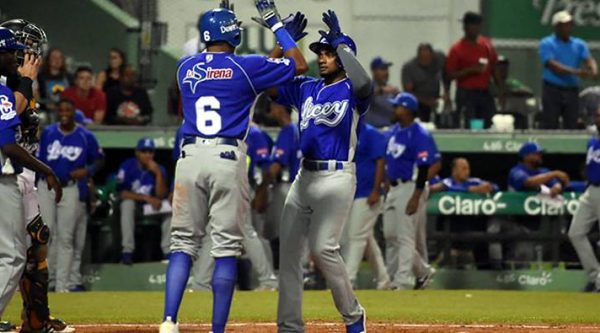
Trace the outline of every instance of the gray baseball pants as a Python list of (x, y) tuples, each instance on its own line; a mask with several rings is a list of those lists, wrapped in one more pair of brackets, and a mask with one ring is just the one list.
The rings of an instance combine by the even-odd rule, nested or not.
[(301, 333), (305, 331), (302, 315), (303, 273), (301, 259), (305, 242), (308, 241), (309, 250), (324, 276), (331, 291), (335, 305), (342, 316), (346, 324), (352, 324), (361, 318), (363, 311), (355, 295), (342, 258), (339, 252), (339, 242), (345, 224), (349, 216), (356, 187), (355, 167), (353, 163), (347, 163), (342, 171), (310, 171), (301, 169), (291, 188), (285, 203), (280, 229), (280, 285), (278, 307), (278, 328), (280, 333), (287, 332)]
[[(120, 215), (122, 239), (122, 252), (127, 253), (133, 253), (135, 249), (135, 223), (136, 201), (129, 199), (121, 200), (120, 207)], [(171, 216), (167, 214), (163, 219), (161, 225), (161, 248), (164, 255), (168, 254), (170, 251), (170, 228)]]
[[(52, 190), (48, 190), (47, 183), (43, 180), (38, 181), (38, 197), (42, 219), (50, 229), (50, 241), (48, 245), (48, 259), (50, 282), (50, 286), (54, 281), (57, 293), (66, 291), (73, 286), (69, 285), (78, 277), (71, 278), (72, 271), (81, 269), (73, 266), (81, 264), (81, 253), (75, 254), (82, 249), (85, 242), (85, 204), (79, 200), (79, 190), (76, 184), (63, 187), (63, 197), (57, 205), (54, 200), (55, 194)], [(83, 235), (83, 239), (77, 239), (77, 238)]]
[(386, 259), (388, 272), (392, 279), (392, 286), (399, 289), (412, 289), (415, 277), (424, 277), (429, 271), (430, 267), (427, 261), (428, 259), (426, 239), (426, 198), (428, 194), (425, 190), (420, 198), (418, 211), (410, 216), (405, 214), (407, 204), (415, 188), (415, 182), (405, 182), (391, 188), (387, 196), (384, 213), (384, 235), (386, 243)]
[(600, 218), (600, 187), (594, 186), (589, 186), (585, 192), (580, 198), (580, 205), (573, 217), (568, 233), (571, 242), (577, 253), (583, 267), (588, 276), (589, 281), (595, 284), (597, 289), (600, 289), (600, 265), (596, 257), (595, 252), (588, 238), (588, 234)]
[(368, 205), (367, 198), (360, 198), (354, 200), (348, 222), (345, 227), (342, 238), (340, 242), (342, 256), (346, 264), (346, 269), (349, 277), (354, 284), (355, 282), (360, 264), (368, 248), (369, 256), (369, 262), (373, 268), (378, 282), (384, 282), (389, 280), (383, 260), (382, 254), (375, 240), (373, 233), (373, 229), (380, 213), (382, 206), (381, 201), (372, 207)]
[(24, 222), (24, 216), (22, 195), (18, 185), (16, 175), (0, 176), (0, 194), (2, 198), (0, 201), (0, 226), (1, 230), (0, 237), (0, 318), (4, 312), (18, 286), (19, 281), (25, 267), (26, 259), (27, 238), (26, 227)]

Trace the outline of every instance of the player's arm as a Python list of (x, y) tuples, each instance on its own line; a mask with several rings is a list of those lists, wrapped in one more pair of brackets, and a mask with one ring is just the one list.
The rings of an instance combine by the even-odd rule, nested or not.
[(19, 85), (14, 93), (16, 102), (15, 109), (19, 115), (26, 110), (30, 100), (33, 98), (33, 83), (37, 78), (38, 73), (41, 62), (41, 58), (29, 53), (26, 53), (24, 57), (24, 64), (17, 69), (20, 75)]
[(492, 183), (485, 181), (478, 185), (469, 186), (468, 188), (468, 192), (473, 193), (483, 194), (487, 194), (493, 191), (493, 187)]
[(268, 172), (269, 177), (268, 178), (271, 183), (272, 183), (276, 180), (278, 176), (281, 172), (283, 168), (281, 164), (279, 162), (275, 161), (270, 166)]
[(542, 185), (552, 181), (554, 179), (559, 179), (563, 183), (568, 184), (569, 180), (569, 176), (565, 172), (557, 170), (553, 170), (555, 171), (551, 171), (528, 177), (524, 182), (523, 185), (528, 188), (536, 188)]
[(152, 160), (148, 166), (148, 170), (152, 172), (155, 176), (155, 196), (161, 199), (165, 198), (168, 194), (168, 187), (162, 169), (159, 164)]
[(385, 177), (385, 158), (380, 158), (376, 160), (375, 174), (374, 177), (374, 184), (371, 193), (367, 199), (367, 203), (372, 206), (378, 203), (380, 199), (381, 189), (382, 191), (382, 185), (384, 185)]
[(444, 183), (442, 182), (440, 182), (429, 186), (429, 189), (430, 193), (434, 193), (441, 192), (447, 190), (447, 189)]
[(45, 164), (34, 157), (17, 143), (10, 143), (2, 146), (1, 148), (2, 152), (14, 162), (19, 164), (28, 169), (45, 176), (48, 185), (48, 189), (53, 189), (55, 193), (55, 201), (56, 203), (60, 202), (62, 195), (62, 188), (55, 174), (50, 167)]
[[(295, 41), (289, 33), (285, 24), (281, 20), (277, 11), (274, 1), (266, 0), (255, 0), (255, 5), (265, 24), (273, 31), (280, 46), (282, 48), (284, 57), (293, 59), (296, 71), (296, 75), (302, 75), (308, 71), (308, 65), (303, 55), (297, 46)], [(296, 25), (295, 29), (299, 29), (302, 34), (306, 24), (306, 20), (303, 15), (299, 13), (301, 15), (296, 15), (294, 19)]]
[(426, 182), (428, 177), (429, 165), (418, 165), (418, 174), (416, 182), (415, 188), (412, 195), (407, 204), (405, 213), (408, 215), (412, 215), (416, 213), (419, 205), (419, 201), (425, 187)]
[(344, 44), (340, 44), (336, 50), (339, 57), (349, 78), (352, 82), (354, 92), (359, 99), (365, 99), (370, 97), (372, 93), (372, 84), (371, 79), (366, 71), (352, 52), (348, 46)]
[(427, 180), (430, 180), (437, 176), (441, 170), (442, 166), (441, 160), (439, 160), (435, 162), (428, 168)]

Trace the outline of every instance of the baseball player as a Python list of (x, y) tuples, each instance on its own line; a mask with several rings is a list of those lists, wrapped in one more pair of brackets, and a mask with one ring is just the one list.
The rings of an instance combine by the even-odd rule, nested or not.
[(273, 0), (255, 0), (255, 4), (261, 16), (274, 33), (285, 54), (284, 59), (274, 59), (256, 55), (238, 56), (233, 53), (241, 41), (241, 28), (233, 11), (221, 8), (207, 11), (201, 19), (201, 39), (208, 46), (205, 52), (181, 59), (178, 64), (177, 77), (183, 102), (184, 121), (181, 129), (184, 136), (181, 155), (176, 166), (171, 235), (171, 254), (167, 271), (164, 318), (160, 328), (160, 332), (178, 332), (177, 313), (189, 275), (192, 259), (196, 257), (207, 225), (210, 225), (210, 235), (213, 244), (211, 254), (216, 260), (212, 281), (213, 302), (212, 333), (224, 333), (234, 291), (237, 272), (237, 257), (242, 253), (243, 225), (249, 215), (249, 190), (246, 163), (246, 146), (244, 142), (251, 116), (250, 110), (256, 97), (260, 92), (292, 80), (294, 76), (306, 72), (307, 64), (286, 27), (292, 29), (292, 36), (298, 32), (293, 29), (302, 26), (297, 24), (286, 26), (282, 23)]
[[(47, 279), (46, 246), (49, 236), (48, 228), (37, 215), (31, 222), (24, 219), (32, 215), (31, 203), (35, 200), (31, 186), (27, 190), (19, 184), (18, 175), (26, 168), (43, 175), (48, 179), (48, 186), (56, 192), (55, 200), (59, 202), (62, 195), (62, 188), (52, 169), (32, 156), (27, 150), (17, 143), (22, 135), (20, 127), (20, 115), (26, 110), (28, 102), (33, 98), (32, 83), (36, 79), (41, 59), (28, 46), (17, 40), (14, 32), (7, 28), (0, 27), (0, 193), (3, 197), (0, 201), (0, 229), (0, 250), (3, 254), (0, 258), (0, 316), (2, 315), (18, 285), (21, 287), (24, 304), (22, 332), (30, 332), (49, 329), (63, 330), (66, 326), (61, 320), (54, 321), (49, 315), (47, 299)], [(14, 85), (14, 92), (5, 85), (11, 78)], [(26, 235), (31, 235), (31, 245), (28, 249)], [(26, 211), (25, 198), (28, 203)]]
[(377, 129), (361, 120), (358, 130), (359, 135), (356, 151), (356, 166), (357, 188), (348, 221), (345, 227), (340, 245), (348, 275), (354, 286), (356, 285), (356, 278), (360, 264), (369, 245), (374, 260), (371, 262), (376, 265), (374, 271), (380, 274), (377, 278), (377, 289), (388, 289), (390, 285), (390, 279), (385, 267), (381, 253), (373, 234), (373, 228), (382, 209), (381, 191), (385, 176), (385, 155), (386, 145), (385, 136), (377, 131)]
[(48, 225), (51, 231), (51, 241), (49, 247), (50, 281), (55, 276), (55, 287), (57, 292), (66, 292), (80, 284), (81, 252), (85, 243), (86, 229), (86, 208), (85, 203), (89, 197), (88, 180), (103, 165), (103, 154), (93, 133), (75, 122), (75, 106), (70, 100), (61, 100), (58, 104), (58, 122), (45, 128), (41, 136), (38, 154), (39, 159), (50, 166), (57, 175), (63, 189), (63, 200), (57, 204), (54, 199), (55, 194), (47, 189), (47, 182), (44, 175), (38, 175), (38, 193), (41, 216)]
[(278, 310), (278, 322), (279, 332), (304, 332), (304, 324), (302, 320), (302, 299), (303, 279), (301, 259), (304, 243), (308, 241), (309, 250), (331, 289), (336, 307), (343, 317), (348, 333), (365, 332), (365, 312), (355, 296), (342, 259), (339, 252), (339, 240), (350, 211), (356, 187), (354, 158), (357, 136), (356, 129), (359, 116), (367, 111), (371, 95), (371, 80), (356, 58), (356, 45), (350, 37), (342, 33), (337, 18), (333, 10), (323, 14), (323, 20), (330, 30), (322, 33), (319, 41), (311, 44), (310, 49), (317, 54), (321, 79), (298, 77), (293, 82), (279, 86), (276, 102), (299, 109), (300, 146), (303, 157), (301, 168), (292, 185), (285, 203), (280, 230), (280, 288)]
[[(586, 176), (589, 185), (584, 193), (580, 198), (580, 205), (573, 217), (568, 234), (572, 244), (576, 251), (584, 269), (588, 276), (588, 284), (585, 290), (599, 292), (600, 290), (600, 265), (596, 257), (595, 252), (588, 238), (588, 234), (600, 218), (598, 207), (600, 207), (600, 141), (597, 134), (589, 140), (586, 161)], [(600, 132), (600, 108), (595, 113), (595, 125)]]
[[(150, 204), (154, 210), (160, 210), (169, 190), (166, 181), (166, 169), (154, 160), (155, 144), (153, 139), (145, 137), (139, 140), (136, 146), (135, 157), (129, 158), (120, 165), (117, 175), (117, 189), (120, 194), (121, 201), (120, 205), (122, 241), (122, 263), (130, 266), (133, 262), (133, 254), (135, 247), (134, 235), (135, 231), (135, 219), (136, 207), (141, 209), (144, 204)], [(164, 256), (168, 256), (170, 241), (170, 216), (163, 219), (161, 226), (161, 246)]]
[[(425, 185), (428, 179), (432, 177), (431, 167), (439, 160), (439, 153), (432, 137), (424, 127), (414, 121), (418, 110), (418, 101), (411, 93), (401, 93), (390, 100), (394, 107), (395, 116), (399, 124), (393, 128), (388, 142), (386, 154), (387, 176), (391, 186), (387, 196), (384, 211), (384, 235), (386, 242), (386, 258), (388, 271), (392, 279), (392, 287), (399, 290), (406, 289), (423, 289), (430, 283), (436, 270), (428, 264), (425, 232), (426, 224), (425, 200), (428, 194)], [(415, 176), (414, 172), (415, 168), (419, 169)]]

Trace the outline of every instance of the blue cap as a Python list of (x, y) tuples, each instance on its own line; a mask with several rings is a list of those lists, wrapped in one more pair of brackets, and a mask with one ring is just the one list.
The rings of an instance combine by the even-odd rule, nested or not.
[(538, 143), (534, 142), (527, 142), (521, 146), (518, 153), (520, 157), (523, 157), (529, 154), (534, 153), (542, 153), (545, 151)]
[(155, 150), (155, 144), (153, 139), (148, 137), (144, 137), (139, 140), (136, 147), (136, 150)]
[(383, 68), (387, 68), (392, 65), (394, 64), (391, 62), (386, 61), (385, 59), (379, 56), (378, 56), (371, 61), (370, 68), (373, 69)]
[[(321, 37), (317, 42), (314, 42), (309, 45), (309, 49), (315, 53), (318, 54), (322, 48), (333, 48), (325, 37)], [(340, 44), (344, 44), (348, 46), (352, 51), (354, 55), (357, 55), (357, 48), (356, 44), (353, 39), (349, 36), (345, 34), (341, 37), (342, 41), (341, 40)]]
[(394, 106), (401, 106), (406, 108), (414, 112), (417, 112), (418, 108), (418, 100), (413, 94), (405, 92), (401, 92), (403, 93), (400, 93), (394, 97), (387, 100)]

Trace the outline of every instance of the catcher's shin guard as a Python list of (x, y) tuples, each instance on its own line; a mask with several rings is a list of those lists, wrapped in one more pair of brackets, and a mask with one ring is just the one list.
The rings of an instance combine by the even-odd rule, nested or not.
[(23, 307), (22, 316), (23, 324), (20, 332), (38, 332), (43, 333), (63, 330), (67, 325), (60, 320), (50, 317), (50, 313), (48, 305), (48, 267), (46, 259), (48, 249), (47, 245), (49, 238), (49, 229), (43, 222), (39, 214), (27, 225), (27, 230), (32, 240), (32, 245), (27, 251), (27, 262), (25, 270), (19, 284), (23, 301)]

